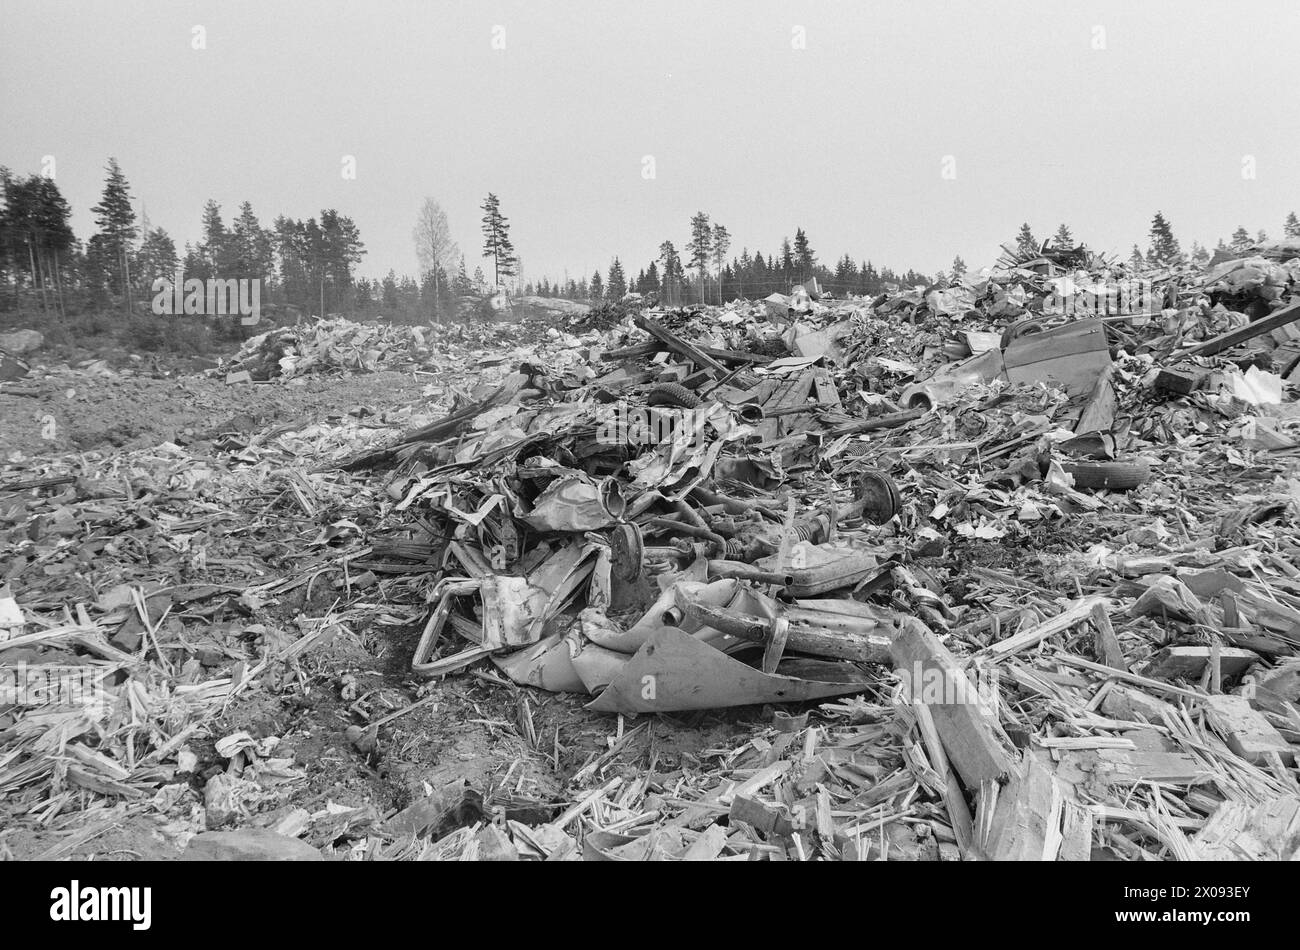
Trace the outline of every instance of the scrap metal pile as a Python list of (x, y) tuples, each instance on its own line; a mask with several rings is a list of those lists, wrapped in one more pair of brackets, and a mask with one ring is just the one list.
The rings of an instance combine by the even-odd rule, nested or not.
[(502, 346), (518, 342), (518, 333), (500, 324), (436, 324), (423, 326), (359, 322), (334, 316), (271, 329), (246, 340), (237, 353), (217, 370), (231, 381), (263, 381), (325, 374), (372, 373), (383, 369), (406, 370), (446, 368), (443, 359), (469, 347)]
[[(651, 859), (1293, 859), (1300, 851), (1300, 541), (1300, 409), (1300, 248), (1278, 245), (1209, 266), (1129, 269), (1072, 249), (1050, 250), (959, 281), (867, 299), (832, 300), (807, 287), (754, 304), (638, 312), (614, 325), (434, 327), (419, 331), (339, 322), (273, 331), (248, 343), (233, 370), (268, 379), (378, 365), (420, 368), (430, 376), (421, 404), (378, 414), (363, 408), (190, 443), (8, 464), (0, 473), (0, 667), (27, 678), (0, 681), (0, 799), (7, 819), (70, 833), (40, 854), (57, 858), (143, 814), (168, 841), (356, 858)], [(470, 722), (517, 739), (520, 764), (490, 788), (440, 787), (393, 813), (316, 798), (286, 802), (318, 763), (276, 732), (224, 725), (246, 699), (303, 696), (337, 680), (349, 755), (369, 756), (406, 723), (486, 689), (516, 710), (517, 726), (475, 711)], [(421, 635), (396, 685), (358, 692), (355, 675), (336, 676), (320, 653), (410, 627)], [(570, 769), (559, 736), (537, 734), (540, 691), (578, 696), (606, 744)], [(761, 724), (745, 740), (668, 757), (661, 744), (720, 719)], [(564, 774), (562, 790), (530, 793), (523, 780), (531, 759)], [(194, 834), (233, 823), (258, 825), (250, 845)], [(69, 702), (59, 669), (87, 682), (87, 703)], [(59, 693), (52, 706), (27, 696), (33, 674)]]
[[(1065, 271), (1049, 254), (977, 280), (869, 301), (814, 300), (804, 289), (757, 304), (644, 313), (606, 334), (574, 338), (586, 371), (549, 372), (539, 357), (498, 384), (465, 395), (444, 419), (345, 461), (345, 468), (381, 470), (399, 531), (355, 567), (429, 573), (431, 612), (412, 665), (418, 674), (449, 675), (487, 657), (515, 684), (591, 696), (587, 708), (612, 714), (658, 713), (854, 696), (822, 707), (823, 719), (778, 731), (730, 753), (722, 773), (668, 785), (647, 776), (597, 789), (593, 830), (637, 829), (585, 847), (628, 858), (745, 854), (750, 846), (803, 857), (884, 854), (975, 857), (1295, 857), (1300, 846), (1300, 799), (1295, 757), (1300, 737), (1300, 563), (1296, 401), (1300, 260), (1247, 259), (1134, 274), (1095, 260)], [(1115, 310), (1113, 284), (1134, 278), (1144, 307)]]

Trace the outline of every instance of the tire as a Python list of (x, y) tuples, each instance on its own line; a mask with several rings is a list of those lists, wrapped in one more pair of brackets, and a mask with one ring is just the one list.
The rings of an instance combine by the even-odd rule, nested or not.
[(667, 406), (691, 409), (696, 408), (700, 402), (699, 397), (692, 391), (677, 383), (661, 383), (654, 386), (650, 391), (647, 397), (647, 406)]
[(1075, 481), (1075, 487), (1079, 489), (1104, 489), (1114, 491), (1127, 491), (1146, 483), (1150, 478), (1151, 473), (1148, 465), (1143, 463), (1097, 462), (1072, 462), (1062, 464), (1063, 470), (1072, 475)]
[(885, 473), (875, 470), (867, 470), (858, 477), (857, 494), (859, 499), (865, 502), (862, 517), (868, 522), (875, 525), (883, 525), (892, 519), (901, 508), (901, 498), (895, 482)]

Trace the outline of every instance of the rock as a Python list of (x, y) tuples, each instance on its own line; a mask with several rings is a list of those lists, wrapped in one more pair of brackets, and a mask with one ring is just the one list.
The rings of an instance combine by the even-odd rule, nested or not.
[(17, 357), (42, 347), (45, 338), (40, 332), (28, 329), (21, 329), (14, 331), (0, 334), (0, 349), (5, 351)]
[(30, 368), (26, 362), (1, 351), (0, 352), (0, 382), (9, 382), (19, 380), (27, 376)]
[(234, 831), (210, 831), (193, 836), (180, 858), (185, 861), (323, 861), (321, 853), (305, 842), (265, 829), (245, 829)]

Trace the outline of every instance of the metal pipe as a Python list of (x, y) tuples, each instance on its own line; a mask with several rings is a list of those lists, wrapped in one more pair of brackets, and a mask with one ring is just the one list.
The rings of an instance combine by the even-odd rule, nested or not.
[(720, 554), (726, 552), (728, 542), (723, 537), (706, 528), (673, 520), (668, 518), (656, 517), (649, 520), (647, 524), (651, 526), (664, 528), (688, 536), (706, 539), (712, 542)]
[(794, 583), (794, 575), (762, 570), (752, 565), (742, 562), (727, 560), (709, 560), (708, 569), (711, 577), (722, 578), (733, 578), (751, 581), (757, 583), (769, 583), (787, 587)]

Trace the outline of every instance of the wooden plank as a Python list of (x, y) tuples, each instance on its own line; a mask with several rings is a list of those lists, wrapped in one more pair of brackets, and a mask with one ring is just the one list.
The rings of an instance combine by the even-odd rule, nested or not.
[(1209, 781), (1213, 776), (1213, 772), (1193, 755), (1180, 751), (1166, 740), (1156, 729), (1136, 728), (1124, 733), (1121, 738), (1128, 740), (1132, 749), (1104, 748), (1063, 752), (1058, 755), (1058, 778), (1077, 784), (1128, 786), (1153, 781), (1162, 783), (1188, 786)]
[[(1175, 678), (1194, 679), (1200, 677), (1211, 657), (1212, 651), (1208, 646), (1182, 646), (1165, 648), (1153, 655), (1143, 673), (1147, 676), (1160, 679), (1171, 679)], [(1249, 650), (1231, 647), (1222, 647), (1218, 650), (1220, 675), (1224, 677), (1232, 677), (1242, 672), (1260, 659), (1257, 654)]]
[(1062, 842), (1057, 860), (1070, 861), (1091, 861), (1093, 829), (1095, 819), (1092, 809), (1067, 799), (1064, 805), (1062, 817)]
[(1120, 785), (1131, 785), (1149, 782), (1183, 785), (1188, 785), (1206, 782), (1212, 777), (1210, 772), (1194, 757), (1186, 753), (1150, 750), (1126, 750), (1105, 749), (1095, 751), (1098, 764), (1093, 770), (1094, 776), (1109, 784)]
[(1293, 861), (1300, 858), (1300, 796), (1281, 796), (1256, 803), (1234, 800), (1223, 801), (1195, 837), (1195, 843), (1201, 856), (1208, 861), (1255, 860)]
[(1099, 661), (1106, 665), (1119, 670), (1128, 671), (1127, 663), (1104, 605), (1098, 604), (1091, 609), (1089, 619), (1094, 627), (1094, 650)]
[[(977, 825), (987, 829), (981, 850), (987, 859), (995, 861), (1017, 860), (1052, 861), (1058, 857), (1063, 842), (1062, 823), (1066, 801), (1065, 787), (1056, 780), (1051, 769), (1035, 754), (1030, 753), (1009, 783), (998, 792), (991, 816), (977, 821)], [(988, 809), (990, 799), (986, 798), (981, 804), (983, 809)]]
[(952, 766), (970, 792), (978, 789), (982, 782), (1002, 782), (1014, 772), (1016, 760), (1010, 749), (1011, 745), (995, 714), (956, 659), (925, 625), (915, 618), (903, 617), (899, 619), (900, 628), (891, 645), (891, 652), (897, 669), (911, 693), (913, 703), (923, 703), (928, 706), (945, 752)]
[(795, 831), (792, 820), (783, 807), (765, 802), (751, 797), (738, 795), (732, 802), (728, 815), (729, 826), (739, 821), (743, 821), (765, 837), (774, 835), (789, 836)]
[(1300, 302), (1279, 310), (1245, 326), (1228, 331), (1180, 352), (1179, 357), (1204, 356), (1213, 355), (1282, 327), (1300, 320)]
[(1113, 683), (1101, 702), (1101, 711), (1111, 718), (1134, 722), (1143, 721), (1162, 726), (1165, 716), (1176, 716), (1176, 710), (1171, 704), (1141, 691)]
[(843, 409), (839, 394), (828, 369), (824, 367), (817, 367), (814, 377), (814, 384), (817, 401), (825, 406), (829, 406), (834, 410), (839, 411)]
[(931, 763), (944, 779), (943, 799), (960, 853), (964, 858), (971, 853), (973, 838), (973, 820), (967, 803), (944, 751), (929, 707), (921, 702), (914, 706), (920, 732)]
[(674, 351), (692, 360), (701, 369), (710, 371), (716, 375), (724, 375), (729, 371), (722, 363), (705, 353), (698, 347), (684, 340), (655, 321), (643, 316), (636, 316), (634, 323)]
[(1267, 690), (1281, 699), (1293, 703), (1300, 703), (1300, 659), (1292, 659), (1284, 660), (1274, 669), (1262, 675), (1258, 684), (1260, 689)]
[(1223, 736), (1231, 750), (1255, 765), (1267, 765), (1273, 753), (1278, 754), (1284, 763), (1294, 762), (1295, 750), (1261, 713), (1252, 708), (1246, 697), (1231, 695), (1206, 696), (1211, 725)]
[(1087, 597), (1073, 602), (1058, 615), (1017, 634), (989, 646), (983, 652), (995, 658), (1002, 657), (1037, 644), (1043, 640), (1066, 630), (1090, 616), (1096, 606), (1105, 609), (1105, 600), (1100, 597)]
[[(799, 373), (782, 379), (761, 406), (766, 414), (806, 404), (813, 385), (814, 373), (809, 368)], [(790, 430), (792, 419), (790, 414), (768, 416), (754, 429), (765, 444), (780, 438)]]
[(1203, 367), (1186, 366), (1182, 367), (1167, 367), (1160, 370), (1153, 384), (1156, 390), (1177, 395), (1189, 395), (1196, 390), (1204, 388), (1213, 370)]
[(716, 859), (726, 845), (727, 829), (715, 823), (709, 826), (690, 846), (683, 855), (681, 861), (711, 861)]

